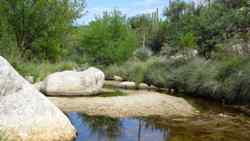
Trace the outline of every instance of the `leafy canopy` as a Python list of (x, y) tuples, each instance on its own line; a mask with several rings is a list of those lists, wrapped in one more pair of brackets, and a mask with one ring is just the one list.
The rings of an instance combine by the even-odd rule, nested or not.
[(97, 64), (108, 65), (117, 63), (121, 63), (125, 61), (131, 56), (137, 45), (136, 35), (135, 34), (131, 29), (127, 21), (126, 17), (121, 14), (121, 12), (115, 10), (111, 12), (104, 12), (102, 16), (96, 17), (95, 21), (91, 22), (89, 26), (87, 27), (83, 33), (81, 41), (81, 45), (83, 49), (83, 53), (87, 53), (89, 60), (93, 63)]
[(0, 0), (0, 21), (8, 27), (8, 34), (13, 35), (17, 46), (21, 53), (26, 55), (29, 54), (40, 56), (49, 59), (53, 59), (57, 58), (60, 54), (64, 52), (64, 39), (71, 30), (70, 29), (75, 19), (81, 16), (80, 12), (81, 13), (84, 8), (84, 0), (27, 0)]

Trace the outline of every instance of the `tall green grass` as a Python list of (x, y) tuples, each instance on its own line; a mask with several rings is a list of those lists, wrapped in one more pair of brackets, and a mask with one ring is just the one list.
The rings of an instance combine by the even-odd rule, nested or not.
[(72, 70), (78, 67), (79, 66), (75, 63), (71, 62), (67, 62), (51, 63), (44, 61), (46, 62), (38, 63), (32, 62), (14, 63), (12, 64), (13, 66), (21, 75), (26, 76), (33, 76), (35, 80), (36, 81), (40, 81), (47, 77), (49, 74), (60, 71), (68, 70)]
[(203, 58), (195, 57), (191, 58), (187, 60), (182, 59), (176, 60), (169, 59), (162, 57), (152, 57), (145, 61), (129, 61), (121, 66), (115, 66), (115, 68), (112, 67), (107, 71), (109, 75), (119, 75), (124, 77), (125, 79), (137, 82), (137, 83), (144, 82), (148, 84), (157, 86), (159, 87), (175, 89), (176, 92), (180, 93), (184, 93), (188, 95), (200, 96), (225, 102), (229, 103), (246, 104), (250, 102), (250, 59), (242, 57), (228, 57), (221, 59), (211, 60), (207, 60)]

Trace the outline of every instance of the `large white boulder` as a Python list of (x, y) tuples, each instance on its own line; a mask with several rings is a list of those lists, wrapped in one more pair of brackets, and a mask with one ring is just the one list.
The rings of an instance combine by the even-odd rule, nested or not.
[(14, 69), (5, 59), (0, 56), (0, 131), (4, 132), (8, 136), (9, 140), (20, 141), (72, 141), (75, 137), (75, 130), (66, 116), (53, 104), (43, 95), (27, 81), (17, 73)]
[(42, 91), (48, 95), (51, 96), (84, 96), (95, 95), (101, 92), (104, 82), (105, 77), (103, 72), (96, 68), (92, 67), (82, 72), (70, 71), (59, 72), (49, 75), (43, 83), (42, 87)]

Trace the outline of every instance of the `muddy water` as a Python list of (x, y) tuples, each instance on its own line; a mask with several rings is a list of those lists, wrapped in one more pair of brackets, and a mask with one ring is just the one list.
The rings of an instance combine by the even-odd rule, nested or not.
[(209, 102), (199, 99), (188, 99), (190, 103), (191, 103), (201, 111), (200, 115), (190, 118), (173, 117), (168, 119), (159, 117), (152, 117), (122, 118), (115, 118), (96, 116), (88, 116), (83, 113), (71, 112), (67, 114), (69, 118), (78, 131), (78, 136), (76, 141), (250, 141), (250, 118), (238, 112), (225, 107), (220, 104), (209, 101)]

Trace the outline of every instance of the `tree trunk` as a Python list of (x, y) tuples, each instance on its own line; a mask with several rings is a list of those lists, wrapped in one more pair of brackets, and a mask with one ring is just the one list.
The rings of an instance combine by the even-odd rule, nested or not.
[(142, 124), (141, 126), (141, 120), (139, 120), (138, 135), (138, 141), (141, 141), (141, 128)]

